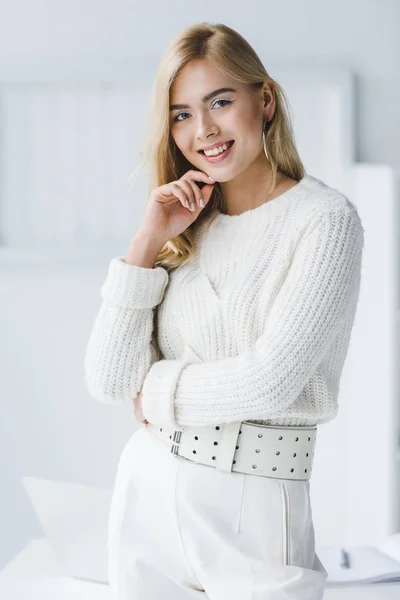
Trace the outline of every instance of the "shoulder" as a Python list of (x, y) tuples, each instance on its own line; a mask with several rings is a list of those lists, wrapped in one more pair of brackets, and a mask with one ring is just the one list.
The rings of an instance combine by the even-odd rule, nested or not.
[(352, 226), (362, 235), (364, 231), (362, 223), (357, 207), (346, 195), (335, 188), (328, 185), (322, 181), (310, 175), (308, 175), (302, 180), (303, 192), (302, 200), (298, 204), (298, 208), (302, 213), (304, 218), (303, 225), (308, 229), (321, 223), (331, 222), (332, 226), (337, 222), (346, 223)]
[(343, 193), (311, 175), (306, 175), (302, 182), (304, 192), (303, 199), (304, 207), (314, 210), (318, 212), (321, 210), (322, 212), (342, 208), (357, 211), (355, 204)]

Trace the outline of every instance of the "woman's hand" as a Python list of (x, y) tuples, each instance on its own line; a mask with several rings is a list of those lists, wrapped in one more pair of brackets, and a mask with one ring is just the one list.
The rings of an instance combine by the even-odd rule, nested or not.
[[(189, 170), (179, 179), (155, 188), (151, 193), (146, 206), (141, 229), (147, 232), (150, 238), (167, 241), (179, 235), (189, 227), (197, 218), (202, 210), (208, 203), (215, 185), (215, 181), (210, 179), (203, 171)], [(196, 182), (205, 183), (201, 190)], [(199, 199), (204, 200), (202, 204)], [(189, 209), (191, 204), (193, 210)]]
[(134, 401), (134, 414), (136, 418), (139, 422), (147, 425), (149, 423), (148, 422), (145, 418), (142, 411), (142, 391), (140, 391), (136, 397)]

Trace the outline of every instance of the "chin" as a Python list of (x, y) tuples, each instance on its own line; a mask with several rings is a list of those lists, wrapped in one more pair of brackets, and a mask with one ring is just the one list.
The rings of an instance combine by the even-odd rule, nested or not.
[[(214, 173), (211, 169), (206, 173), (210, 176), (217, 182), (221, 183), (225, 183), (230, 181), (234, 179), (241, 171), (237, 171), (233, 172), (232, 171), (225, 173), (222, 172), (218, 174), (217, 169), (215, 169), (216, 173)], [(222, 168), (221, 171), (223, 171)]]

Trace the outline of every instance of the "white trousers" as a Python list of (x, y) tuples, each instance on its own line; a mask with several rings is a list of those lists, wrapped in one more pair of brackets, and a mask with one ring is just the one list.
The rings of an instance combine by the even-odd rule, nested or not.
[(283, 480), (234, 472), (223, 472), (211, 467), (178, 459), (171, 454), (168, 446), (142, 425), (130, 438), (123, 449), (118, 466), (109, 517), (109, 580), (112, 600), (319, 600), (323, 598), (327, 574), (316, 553), (308, 481)]

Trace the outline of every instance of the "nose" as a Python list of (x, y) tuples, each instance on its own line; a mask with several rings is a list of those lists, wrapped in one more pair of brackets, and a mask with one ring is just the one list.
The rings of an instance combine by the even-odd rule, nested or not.
[(211, 135), (215, 135), (218, 131), (218, 127), (209, 115), (199, 115), (197, 122), (197, 138), (200, 140), (204, 139), (208, 139)]

